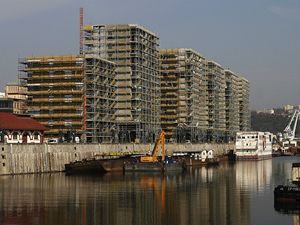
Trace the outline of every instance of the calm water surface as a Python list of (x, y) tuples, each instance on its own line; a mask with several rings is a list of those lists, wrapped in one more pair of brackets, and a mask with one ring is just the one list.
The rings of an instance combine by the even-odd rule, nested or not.
[(291, 175), (291, 167), (293, 162), (300, 162), (300, 157), (284, 157), (255, 162), (238, 162), (234, 164), (223, 163), (218, 167), (192, 169), (183, 174), (170, 174), (163, 176), (159, 174), (109, 174), (102, 176), (66, 176), (62, 173), (52, 174), (34, 175), (0, 176), (0, 224), (7, 225), (19, 224), (34, 225), (62, 224), (69, 225), (85, 224), (90, 225), (102, 224), (117, 225), (190, 225), (198, 224), (205, 225), (265, 225), (269, 224), (276, 225), (299, 224), (300, 215), (294, 214), (285, 214), (278, 212), (274, 209), (273, 189), (276, 185), (286, 183)]

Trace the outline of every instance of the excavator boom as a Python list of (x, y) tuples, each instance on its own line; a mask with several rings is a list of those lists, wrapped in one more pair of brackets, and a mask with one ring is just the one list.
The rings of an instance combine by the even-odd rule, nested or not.
[(165, 155), (165, 151), (164, 147), (165, 137), (164, 131), (162, 131), (159, 137), (156, 142), (151, 155), (145, 156), (141, 156), (140, 161), (143, 162), (157, 162), (158, 160), (157, 156), (159, 144), (161, 145), (161, 151), (162, 159), (164, 162)]

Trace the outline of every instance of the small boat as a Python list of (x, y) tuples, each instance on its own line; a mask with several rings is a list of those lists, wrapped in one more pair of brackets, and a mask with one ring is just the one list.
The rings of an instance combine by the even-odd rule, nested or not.
[(300, 185), (299, 181), (300, 177), (300, 163), (293, 163), (292, 166), (292, 179), (291, 184), (285, 185), (278, 185), (274, 190), (274, 206), (277, 211), (287, 212), (288, 211), (299, 211), (300, 209)]
[(174, 153), (174, 156), (181, 160), (185, 162), (186, 166), (200, 167), (201, 166), (218, 166), (220, 161), (218, 157), (214, 157), (214, 151), (212, 150), (203, 150), (201, 151), (197, 151), (187, 152), (183, 153), (183, 152), (178, 153)]
[(300, 188), (299, 186), (289, 185), (278, 185), (274, 190), (274, 200), (275, 202), (288, 203), (292, 203), (299, 204), (300, 206)]

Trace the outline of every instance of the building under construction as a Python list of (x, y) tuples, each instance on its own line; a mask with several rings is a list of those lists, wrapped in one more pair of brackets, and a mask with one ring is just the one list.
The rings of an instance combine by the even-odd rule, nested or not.
[(233, 72), (229, 70), (225, 70), (225, 80), (226, 84), (225, 93), (225, 123), (226, 137), (229, 138), (234, 137), (236, 132), (240, 130), (239, 123), (239, 113), (238, 88), (238, 82), (240, 78)]
[(225, 84), (226, 86), (225, 77), (225, 73), (223, 67), (217, 63), (213, 61), (208, 61), (206, 74), (207, 80), (207, 86), (208, 102), (207, 101), (208, 108), (208, 116), (209, 114), (208, 122), (208, 141), (215, 141), (220, 142), (225, 136), (225, 131), (226, 127), (225, 120)]
[(249, 81), (242, 77), (239, 77), (238, 82), (238, 92), (239, 112), (239, 130), (242, 131), (246, 131), (250, 129), (250, 119), (249, 100), (249, 94), (250, 92)]
[(162, 111), (161, 116), (162, 129), (166, 132), (166, 139), (178, 142), (221, 142), (233, 139), (237, 131), (249, 129), (249, 84), (245, 79), (238, 76), (230, 70), (226, 70), (216, 62), (208, 61), (198, 53), (190, 49), (160, 49), (161, 67), (161, 107)]
[(87, 25), (84, 29), (84, 53), (97, 55), (100, 57), (115, 63), (115, 90), (114, 97), (115, 101), (113, 109), (114, 110), (113, 119), (115, 122), (115, 129), (118, 134), (119, 142), (138, 142), (145, 143), (154, 141), (160, 130), (160, 82), (158, 44), (158, 38), (155, 34), (140, 26), (132, 24), (116, 24), (114, 25)]
[(178, 142), (184, 142), (189, 139), (192, 142), (198, 142), (202, 141), (206, 134), (208, 120), (207, 115), (206, 96), (205, 85), (206, 87), (205, 70), (205, 59), (198, 53), (190, 49), (185, 49), (160, 49), (161, 69), (161, 90), (162, 94), (161, 101), (161, 125), (166, 134), (166, 139), (170, 140), (174, 139)]
[(114, 69), (114, 64), (93, 55), (86, 55), (85, 57), (78, 55), (68, 55), (66, 56), (42, 56), (30, 57), (20, 60), (20, 67), (21, 75), (28, 89), (28, 113), (47, 127), (46, 136), (50, 139), (54, 139), (60, 141), (75, 141), (75, 137), (80, 137), (81, 141), (92, 142), (109, 142), (113, 141), (112, 120)]
[(73, 55), (67, 55), (65, 56), (42, 56), (28, 57), (20, 60), (19, 63), (21, 75), (21, 78), (23, 78), (28, 89), (28, 112), (32, 117), (40, 122), (47, 127), (48, 130), (45, 133), (48, 139), (65, 140), (73, 139), (76, 136), (81, 136), (84, 132), (83, 110), (84, 85), (83, 81), (84, 75), (84, 57)]
[(84, 119), (85, 123), (84, 125), (84, 129), (86, 133), (86, 141), (96, 143), (112, 143), (118, 141), (113, 117), (114, 112), (113, 108), (115, 103), (114, 98), (115, 88), (114, 90), (115, 67), (114, 63), (108, 61), (100, 58), (98, 55), (92, 55), (86, 54), (85, 56), (84, 97), (84, 106), (85, 110)]

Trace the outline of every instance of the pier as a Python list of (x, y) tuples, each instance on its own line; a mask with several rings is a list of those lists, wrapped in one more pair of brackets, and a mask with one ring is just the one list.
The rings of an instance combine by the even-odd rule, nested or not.
[[(68, 163), (88, 158), (92, 158), (98, 155), (109, 156), (115, 155), (115, 156), (133, 153), (146, 153), (152, 149), (153, 149), (153, 144), (77, 144), (72, 144), (0, 144), (1, 159), (0, 170), (0, 175), (30, 174), (31, 173), (41, 173), (60, 172), (64, 170), (64, 165)], [(188, 143), (184, 144), (166, 144), (165, 146), (168, 156), (175, 152), (194, 151), (207, 150), (214, 149), (216, 156), (226, 154), (230, 150), (234, 149), (234, 144), (193, 144)]]

